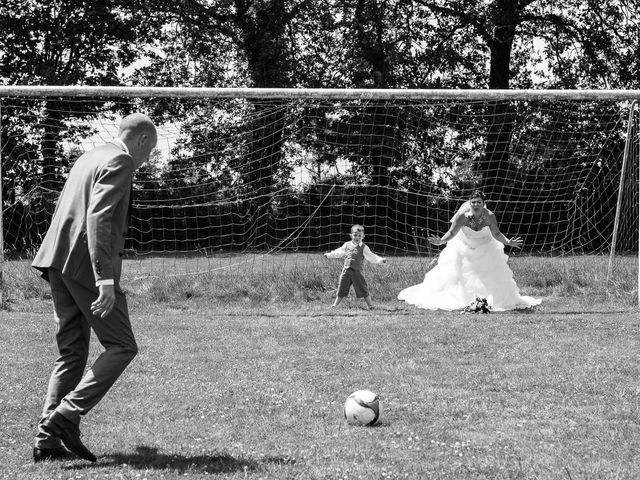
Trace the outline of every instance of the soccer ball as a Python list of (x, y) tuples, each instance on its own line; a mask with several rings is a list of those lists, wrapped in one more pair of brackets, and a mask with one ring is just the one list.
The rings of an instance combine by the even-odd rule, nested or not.
[(378, 421), (380, 412), (379, 398), (377, 394), (367, 390), (358, 390), (347, 397), (344, 406), (344, 415), (348, 423), (352, 425), (356, 425), (369, 426), (373, 425)]

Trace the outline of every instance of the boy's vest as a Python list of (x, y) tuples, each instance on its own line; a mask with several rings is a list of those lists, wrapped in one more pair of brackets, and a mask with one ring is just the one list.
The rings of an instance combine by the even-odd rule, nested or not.
[(347, 242), (345, 248), (346, 251), (344, 263), (344, 268), (351, 268), (358, 271), (362, 270), (363, 265), (364, 261), (364, 250), (365, 244), (361, 243), (359, 246), (354, 244), (353, 242)]

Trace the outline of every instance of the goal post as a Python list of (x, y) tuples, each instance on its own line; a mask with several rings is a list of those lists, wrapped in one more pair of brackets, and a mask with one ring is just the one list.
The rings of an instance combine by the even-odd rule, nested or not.
[(0, 87), (2, 206), (0, 259), (30, 258), (41, 242), (69, 168), (80, 154), (115, 137), (120, 118), (134, 110), (148, 114), (159, 128), (158, 148), (135, 176), (131, 226), (125, 248), (131, 278), (218, 273), (227, 281), (250, 270), (268, 277), (285, 263), (294, 270), (289, 279), (300, 279), (295, 272), (316, 269), (317, 254), (344, 243), (352, 223), (365, 224), (367, 242), (376, 253), (398, 257), (419, 277), (439, 251), (425, 240), (429, 234), (444, 234), (452, 216), (474, 188), (483, 189), (505, 235), (523, 237), (524, 249), (509, 255), (591, 259), (603, 259), (603, 282), (638, 257), (639, 215), (638, 91), (614, 90), (419, 90), (8, 86)]
[[(613, 261), (615, 257), (616, 247), (620, 221), (620, 217), (625, 193), (625, 180), (630, 163), (629, 158), (638, 153), (633, 141), (634, 135), (638, 133), (637, 118), (637, 112), (638, 102), (634, 100), (630, 105), (627, 126), (625, 146), (620, 174), (620, 179), (614, 220), (613, 229), (607, 274), (607, 281), (610, 277), (613, 269)], [(640, 305), (640, 291), (639, 289), (638, 297)]]

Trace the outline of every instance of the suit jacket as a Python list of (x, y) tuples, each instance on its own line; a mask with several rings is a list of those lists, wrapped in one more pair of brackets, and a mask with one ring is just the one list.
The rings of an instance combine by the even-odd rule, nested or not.
[(32, 263), (33, 267), (41, 271), (44, 279), (48, 280), (48, 269), (53, 268), (87, 285), (94, 285), (97, 280), (113, 279), (118, 289), (121, 273), (122, 257), (128, 220), (132, 178), (134, 171), (133, 159), (116, 144), (109, 143), (91, 150), (79, 157), (71, 169), (56, 206), (50, 227)]

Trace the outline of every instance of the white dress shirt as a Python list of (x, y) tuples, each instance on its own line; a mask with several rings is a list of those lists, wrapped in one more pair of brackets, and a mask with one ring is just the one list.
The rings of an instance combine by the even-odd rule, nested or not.
[[(361, 246), (363, 242), (355, 243), (351, 241), (347, 242), (340, 247), (332, 251), (325, 254), (327, 258), (343, 258), (346, 254), (346, 248), (349, 243), (353, 243), (357, 246)], [(365, 245), (363, 251), (364, 256), (366, 260), (370, 262), (376, 264), (381, 263), (385, 260), (371, 251), (367, 244)]]

